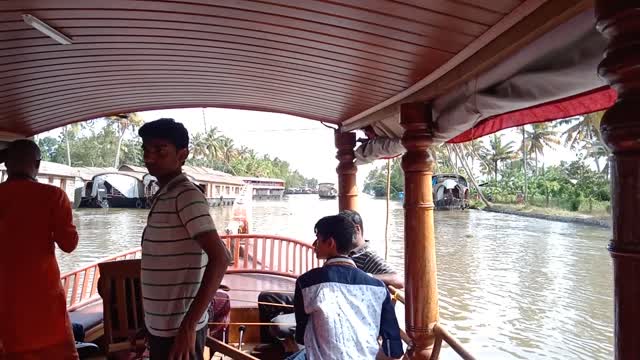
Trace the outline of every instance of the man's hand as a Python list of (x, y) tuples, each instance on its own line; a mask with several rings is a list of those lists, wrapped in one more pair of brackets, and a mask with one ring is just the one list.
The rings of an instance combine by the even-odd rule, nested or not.
[(195, 348), (196, 332), (195, 327), (184, 324), (181, 326), (174, 340), (174, 342), (168, 358), (170, 360), (188, 360), (195, 355)]

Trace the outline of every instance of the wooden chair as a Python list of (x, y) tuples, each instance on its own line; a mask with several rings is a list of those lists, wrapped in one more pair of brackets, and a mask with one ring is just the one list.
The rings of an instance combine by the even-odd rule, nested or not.
[(107, 262), (99, 264), (100, 276), (98, 286), (98, 291), (103, 300), (105, 347), (106, 353), (110, 357), (126, 351), (144, 351), (144, 339), (143, 335), (145, 327), (140, 281), (141, 263), (140, 259)]

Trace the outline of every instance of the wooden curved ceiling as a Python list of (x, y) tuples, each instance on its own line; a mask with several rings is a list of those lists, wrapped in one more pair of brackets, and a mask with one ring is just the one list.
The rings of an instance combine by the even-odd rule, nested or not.
[[(11, 0), (0, 2), (0, 131), (31, 135), (69, 123), (126, 111), (184, 107), (226, 107), (286, 113), (317, 120), (338, 123), (372, 107), (407, 89), (444, 64), (520, 5), (520, 0), (366, 0), (298, 1), (288, 0), (250, 1), (217, 1), (45, 0)], [(31, 14), (71, 38), (74, 44), (62, 46), (23, 22), (22, 14)]]

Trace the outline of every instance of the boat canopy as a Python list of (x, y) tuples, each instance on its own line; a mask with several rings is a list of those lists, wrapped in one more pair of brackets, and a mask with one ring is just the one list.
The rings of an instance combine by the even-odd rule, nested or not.
[(99, 189), (104, 188), (106, 182), (127, 198), (135, 198), (144, 197), (144, 187), (142, 179), (126, 173), (106, 173), (93, 176), (93, 186), (91, 190), (91, 196), (94, 197), (98, 195)]
[[(184, 2), (118, 0), (107, 5), (101, 0), (28, 1), (11, 0), (0, 3), (0, 24), (5, 35), (1, 39), (0, 130), (3, 138), (30, 136), (71, 123), (117, 113), (168, 108), (215, 107), (257, 110), (289, 114), (339, 125), (344, 132), (372, 124), (378, 134), (397, 139), (403, 134), (398, 117), (400, 102), (431, 102), (437, 127), (435, 141), (464, 141), (512, 126), (570, 116), (607, 108), (615, 99), (615, 94), (597, 75), (596, 67), (604, 47), (604, 39), (595, 31), (592, 1), (503, 0), (499, 1), (369, 1), (366, 6), (350, 0), (295, 2), (276, 0), (268, 2), (246, 1), (214, 3), (203, 0)], [(34, 17), (52, 29), (54, 34), (31, 27), (23, 18), (32, 23)]]

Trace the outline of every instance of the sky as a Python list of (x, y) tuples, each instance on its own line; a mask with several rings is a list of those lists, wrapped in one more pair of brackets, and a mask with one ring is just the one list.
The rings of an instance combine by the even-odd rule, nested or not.
[[(304, 176), (309, 178), (314, 177), (321, 182), (337, 182), (336, 167), (338, 163), (335, 157), (336, 151), (334, 144), (333, 130), (326, 127), (319, 122), (289, 115), (243, 110), (208, 108), (195, 108), (191, 109), (174, 109), (139, 112), (146, 123), (163, 117), (169, 117), (183, 123), (191, 134), (205, 130), (215, 126), (225, 135), (233, 140), (236, 146), (247, 146), (262, 154), (269, 154), (272, 158), (277, 157), (290, 163), (292, 169), (296, 169)], [(575, 159), (575, 154), (562, 147), (555, 149), (546, 149), (544, 160), (546, 166), (558, 164), (561, 160), (570, 161)], [(357, 180), (359, 189), (363, 188), (364, 180), (371, 169), (386, 164), (384, 159), (359, 167)], [(521, 141), (521, 134), (512, 128), (503, 131), (505, 141), (513, 141), (518, 148)], [(39, 136), (57, 136), (59, 129)], [(357, 137), (364, 137), (363, 133), (359, 132)], [(488, 136), (481, 140), (488, 143)], [(135, 134), (129, 134), (132, 138)]]

